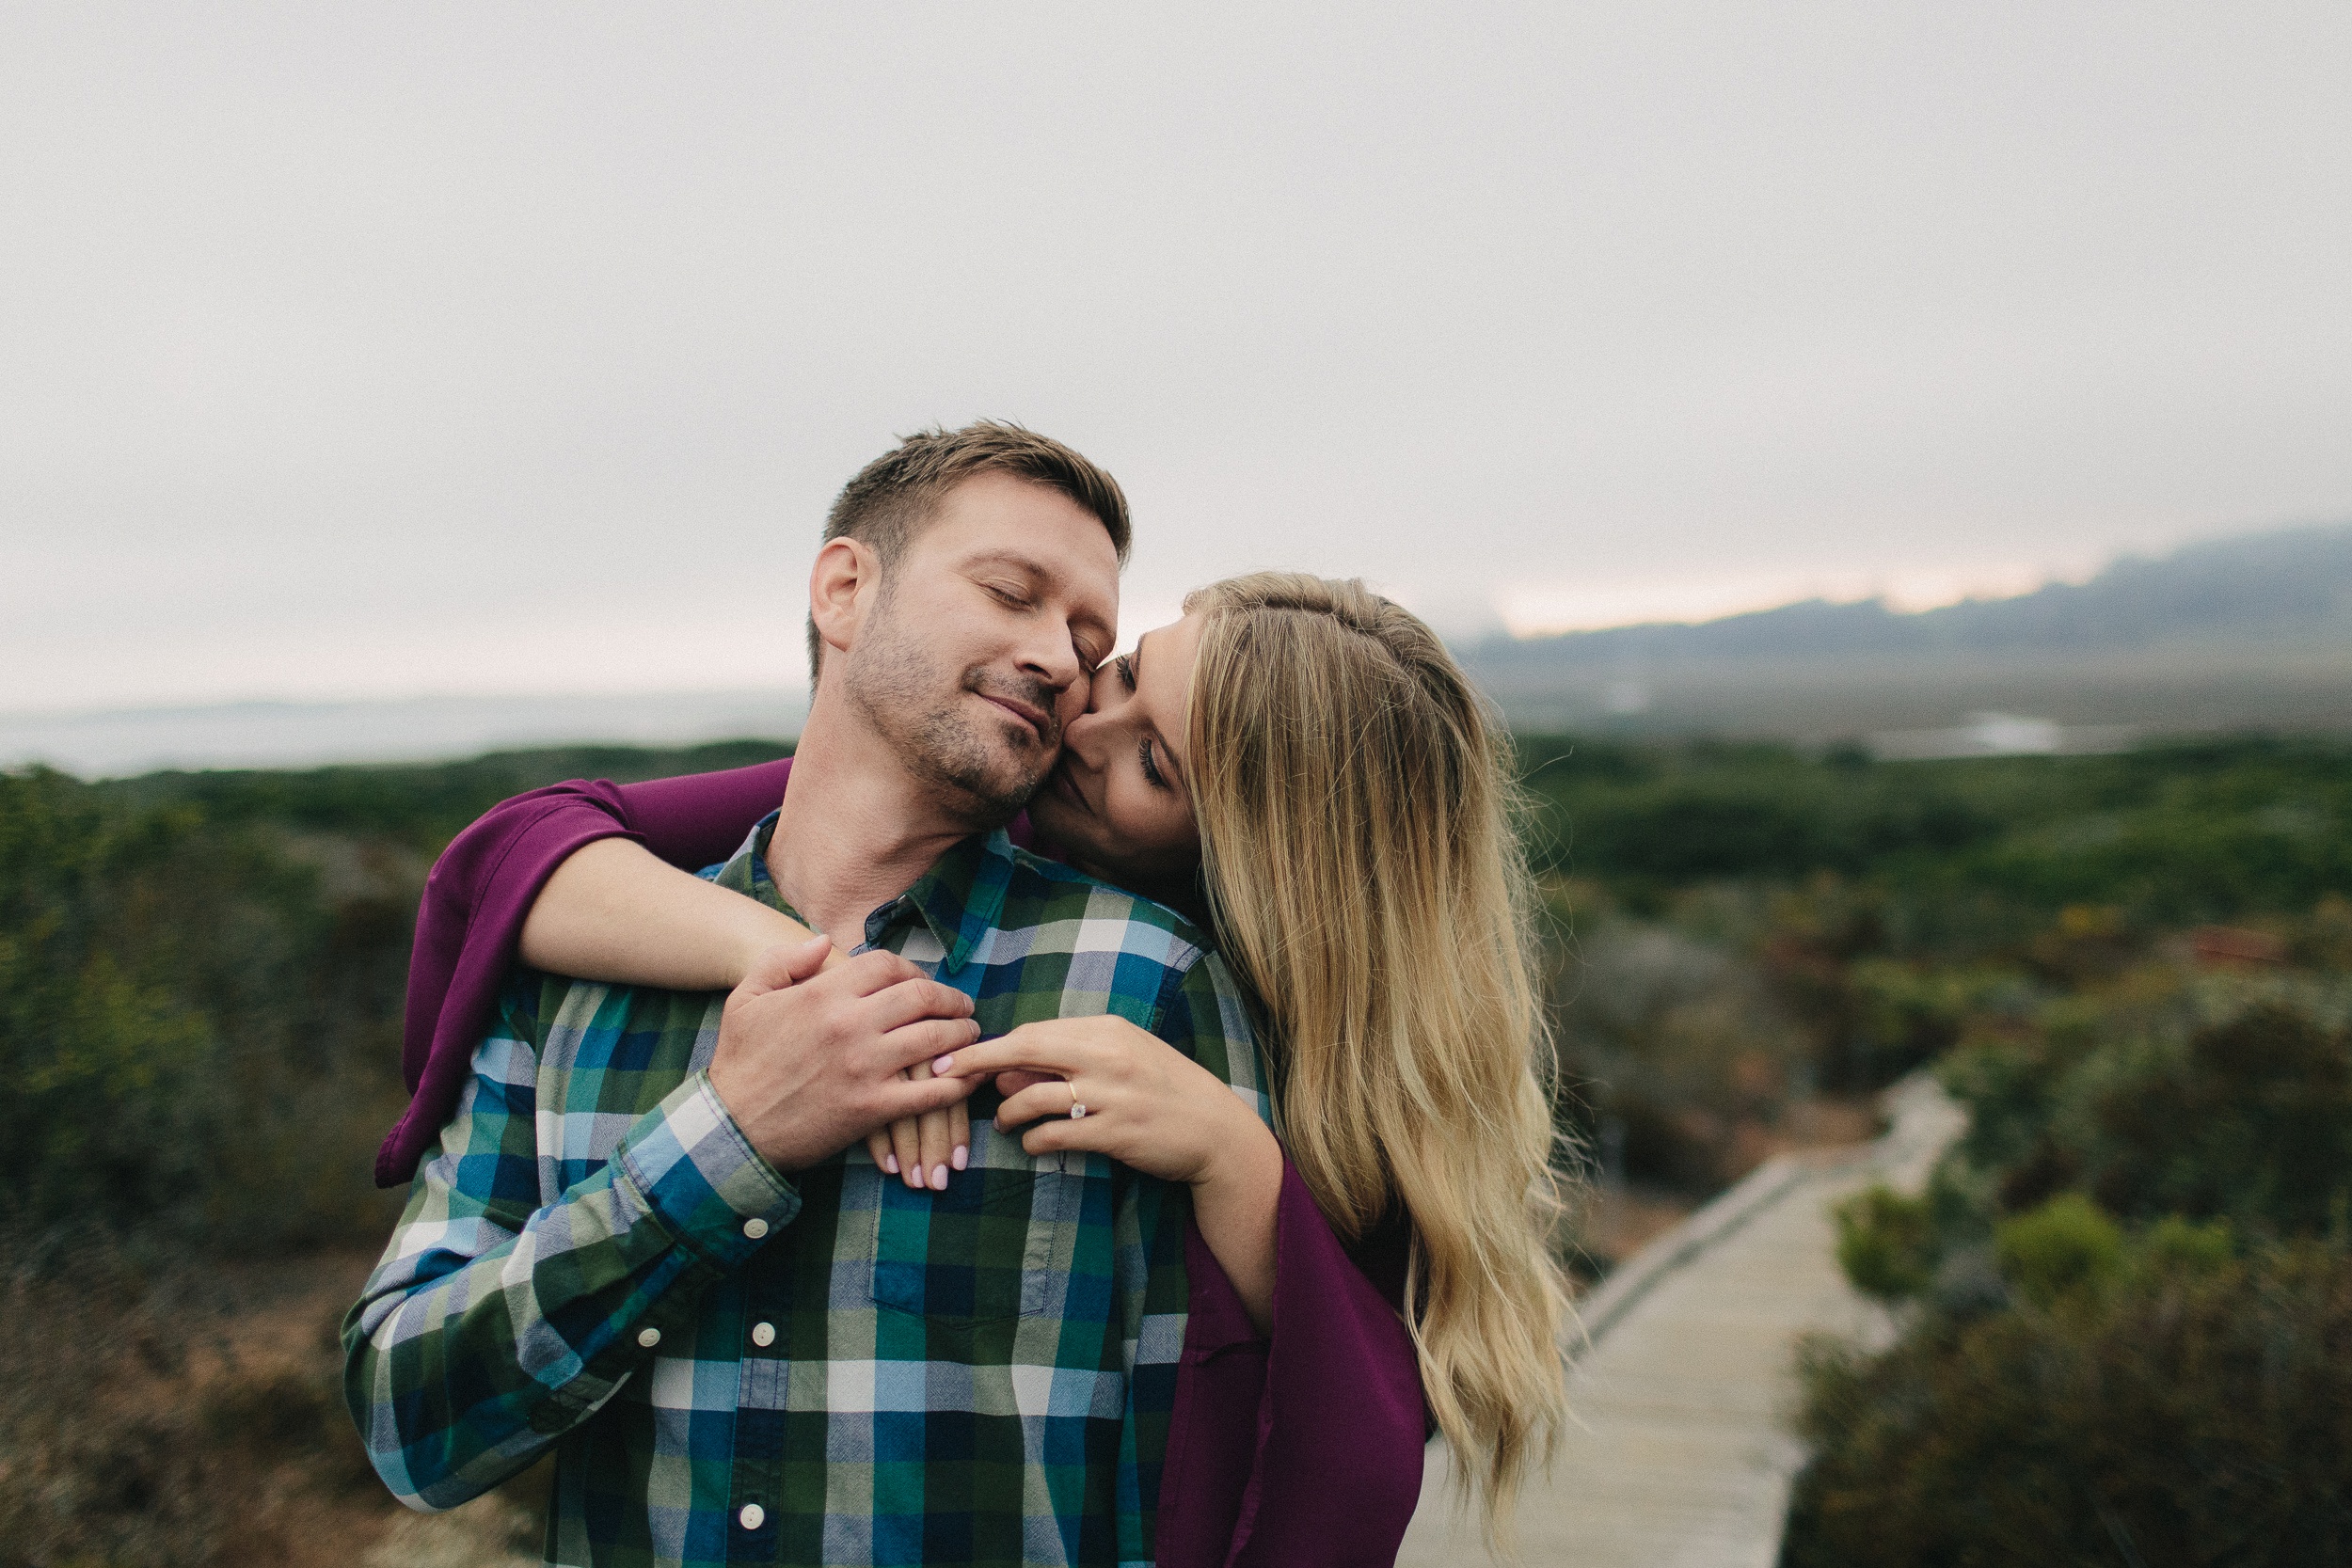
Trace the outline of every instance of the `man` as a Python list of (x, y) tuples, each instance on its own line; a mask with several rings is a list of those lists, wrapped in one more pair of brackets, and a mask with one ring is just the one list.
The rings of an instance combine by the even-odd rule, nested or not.
[(1044, 778), (1093, 667), (1110, 650), (1128, 519), (1115, 482), (1068, 448), (1015, 428), (986, 424), (913, 437), (854, 478), (835, 504), (809, 585), (818, 681), (786, 799), (716, 878), (797, 915), (860, 957), (819, 974), (825, 942), (773, 956), (731, 997), (604, 986), (518, 971), (399, 1227), (345, 1328), (347, 1395), (379, 1474), (414, 1507), (453, 1507), (553, 1449), (559, 1457), (547, 1558), (562, 1564), (1145, 1562), (1152, 1559), (1157, 1479), (1185, 1311), (1184, 1194), (1094, 1156), (1035, 1159), (980, 1121), (966, 1172), (938, 1195), (883, 1178), (857, 1142), (875, 1126), (952, 1102), (966, 1083), (903, 1077), (909, 1066), (1035, 1019), (1112, 1011), (1155, 1032), (1266, 1110), (1236, 988), (1200, 937), (1163, 909), (1012, 848), (999, 830)]

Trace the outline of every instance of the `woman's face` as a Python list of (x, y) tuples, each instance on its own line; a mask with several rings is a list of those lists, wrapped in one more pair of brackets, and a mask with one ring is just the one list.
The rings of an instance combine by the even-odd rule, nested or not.
[(1197, 613), (1144, 635), (1132, 654), (1105, 661), (1093, 674), (1088, 709), (1065, 727), (1060, 760), (1028, 807), (1034, 826), (1073, 866), (1149, 895), (1188, 890), (1200, 863), (1200, 844), (1189, 787), (1191, 760), (1185, 752), (1187, 690), (1201, 629)]

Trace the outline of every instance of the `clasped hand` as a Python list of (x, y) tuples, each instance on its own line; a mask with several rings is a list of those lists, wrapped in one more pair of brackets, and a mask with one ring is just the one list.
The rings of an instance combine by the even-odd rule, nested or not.
[(966, 1078), (909, 1077), (908, 1070), (978, 1039), (971, 998), (929, 977), (908, 959), (882, 951), (862, 954), (819, 973), (832, 945), (821, 936), (763, 954), (725, 1003), (709, 1076), (712, 1087), (758, 1153), (780, 1171), (805, 1168), (889, 1123), (959, 1106), (974, 1086)]
[(1006, 1096), (994, 1119), (1000, 1132), (1031, 1124), (1021, 1142), (1031, 1156), (1062, 1151), (1095, 1152), (1163, 1180), (1198, 1185), (1212, 1180), (1226, 1163), (1263, 1156), (1273, 1136), (1225, 1081), (1126, 1019), (1105, 1016), (1035, 1021), (982, 1044), (970, 999), (896, 955), (871, 951), (824, 969), (830, 943), (820, 937), (764, 954), (725, 1004), (709, 1078), (714, 1089), (761, 1156), (780, 1170), (804, 1169), (864, 1136), (879, 1165), (889, 1155), (891, 1128), (956, 1108), (990, 1075)]
[(1023, 1148), (1033, 1156), (1063, 1151), (1097, 1152), (1153, 1177), (1198, 1186), (1216, 1180), (1229, 1161), (1255, 1159), (1274, 1149), (1271, 1132), (1225, 1081), (1164, 1041), (1125, 1019), (1105, 1015), (1033, 1022), (997, 1037), (947, 1053), (930, 1065), (941, 1079), (971, 1083), (993, 1074), (1006, 1095), (994, 1120), (1000, 1132), (1033, 1123), (1022, 1137)]

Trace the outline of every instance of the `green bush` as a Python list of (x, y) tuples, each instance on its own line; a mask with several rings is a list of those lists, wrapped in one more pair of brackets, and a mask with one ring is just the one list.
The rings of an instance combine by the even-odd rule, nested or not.
[(16, 1157), (13, 1180), (0, 1187), (0, 1247), (42, 1255), (104, 1236), (218, 1254), (350, 1237), (385, 1217), (368, 1172), (371, 1148), (401, 1103), (396, 1018), (418, 876), (412, 864), (372, 856), (366, 846), (297, 839), (259, 826), (221, 826), (183, 804), (132, 808), (58, 774), (0, 775), (0, 1140)]
[(2080, 1194), (2063, 1194), (2030, 1212), (2003, 1221), (1994, 1231), (1994, 1252), (2003, 1277), (2031, 1302), (2046, 1309), (2074, 1291), (2101, 1289), (2121, 1275), (2123, 1259), (2123, 1236), (2117, 1224)]
[(2062, 1191), (2082, 1191), (2118, 1218), (2145, 1222), (2169, 1214), (2226, 1219), (2243, 1232), (2279, 1236), (2315, 1235), (2340, 1224), (2352, 1197), (2352, 1032), (2342, 1021), (2348, 1000), (2340, 982), (2217, 978), (2104, 1003), (2076, 997), (2049, 1009), (2040, 1029), (2026, 1037), (1974, 1041), (1947, 1059), (1938, 1075), (1973, 1118), (1957, 1158), (2005, 1212), (2032, 1209)]
[(1938, 1255), (1929, 1202), (1903, 1196), (1883, 1184), (1875, 1184), (1839, 1204), (1834, 1213), (1838, 1234), (1836, 1256), (1844, 1274), (1859, 1291), (1884, 1301), (1905, 1300), (1923, 1293), (1932, 1282)]
[[(2265, 1564), (2265, 1568), (2323, 1568), (2352, 1560), (2352, 1261), (2342, 1248), (2307, 1241), (2236, 1259), (2217, 1253), (2209, 1232), (2183, 1257), (2177, 1229), (2133, 1247), (2101, 1291), (2071, 1291), (2047, 1304), (2027, 1300), (1965, 1322), (1931, 1314), (1890, 1351), (1875, 1357), (1833, 1341), (1810, 1343), (1802, 1363), (1805, 1400), (1799, 1428), (1815, 1451), (1794, 1490), (1781, 1568), (1946, 1568), (2001, 1563)], [(2089, 1228), (2077, 1216), (2049, 1229), (2074, 1238), (2073, 1258)]]
[(1701, 743), (1634, 746), (1588, 738), (1526, 737), (1520, 743), (1531, 788), (1544, 809), (1545, 867), (1599, 881), (1638, 903), (1701, 881), (1758, 879), (1794, 884), (1821, 870), (1867, 882), (1889, 895), (1889, 934), (1903, 954), (1955, 956), (1964, 944), (2010, 942), (2071, 905), (2113, 907), (2131, 927), (2173, 926), (2303, 910), (2352, 889), (2352, 773), (2341, 739), (2232, 739), (2153, 748), (2110, 756), (1996, 758), (1946, 763), (1872, 763), (1852, 753), (1816, 758), (1779, 746)]

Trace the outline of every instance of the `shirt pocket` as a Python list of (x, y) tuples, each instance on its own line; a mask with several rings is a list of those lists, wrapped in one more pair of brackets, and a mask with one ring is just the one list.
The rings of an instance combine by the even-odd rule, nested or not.
[(974, 1158), (967, 1171), (952, 1173), (946, 1193), (917, 1192), (879, 1172), (870, 1252), (870, 1293), (875, 1305), (933, 1320), (976, 1324), (1059, 1312), (1076, 1246), (1086, 1180), (1075, 1160), (1066, 1175), (1057, 1159), (1032, 1160), (1014, 1140), (976, 1126)]

